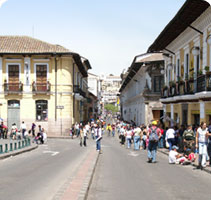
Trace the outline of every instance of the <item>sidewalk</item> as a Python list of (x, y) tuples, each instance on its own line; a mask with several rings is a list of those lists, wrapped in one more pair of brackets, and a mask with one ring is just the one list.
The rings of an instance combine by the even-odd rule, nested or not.
[[(168, 156), (169, 154), (169, 150), (164, 148), (160, 149), (161, 148), (158, 148), (158, 152), (162, 153)], [(204, 170), (204, 171), (210, 174), (211, 174), (211, 167), (209, 166), (208, 166), (202, 170)], [(193, 163), (191, 164), (195, 167), (197, 166)]]
[(11, 156), (15, 156), (20, 154), (26, 152), (36, 149), (38, 146), (37, 144), (33, 143), (32, 144), (32, 140), (30, 137), (30, 143), (27, 139), (27, 141), (23, 140), (18, 140), (4, 139), (0, 139), (0, 160), (3, 159), (7, 158)]

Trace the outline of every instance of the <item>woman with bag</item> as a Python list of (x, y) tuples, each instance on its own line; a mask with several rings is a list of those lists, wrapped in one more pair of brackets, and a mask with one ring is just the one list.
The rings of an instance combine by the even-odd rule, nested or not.
[(199, 161), (198, 165), (199, 164), (197, 168), (200, 169), (198, 168), (204, 169), (202, 168), (206, 167), (207, 148), (207, 143), (208, 135), (209, 135), (207, 127), (205, 122), (201, 122), (201, 126), (197, 129), (196, 138), (196, 149), (198, 149), (199, 155)]

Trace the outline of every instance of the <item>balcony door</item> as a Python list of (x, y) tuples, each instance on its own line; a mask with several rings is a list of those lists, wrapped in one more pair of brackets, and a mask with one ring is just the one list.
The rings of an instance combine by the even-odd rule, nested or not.
[(9, 87), (9, 91), (19, 91), (19, 65), (14, 64), (12, 65), (8, 65), (8, 79)]
[(37, 65), (36, 66), (36, 81), (37, 91), (47, 91), (47, 65), (43, 64), (39, 64)]

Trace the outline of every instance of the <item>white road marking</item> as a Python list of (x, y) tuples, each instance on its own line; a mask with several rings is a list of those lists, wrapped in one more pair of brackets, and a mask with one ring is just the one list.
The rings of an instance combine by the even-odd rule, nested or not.
[(52, 155), (50, 156), (54, 156), (58, 154), (59, 154), (59, 152), (53, 151), (43, 151), (43, 153), (48, 153)]
[(139, 155), (139, 154), (136, 153), (131, 151), (128, 155), (130, 156), (134, 156), (135, 157)]

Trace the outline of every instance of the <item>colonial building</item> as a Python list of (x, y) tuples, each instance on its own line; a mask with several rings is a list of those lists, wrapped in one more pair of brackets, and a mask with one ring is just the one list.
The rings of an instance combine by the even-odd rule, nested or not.
[(116, 104), (117, 102), (117, 95), (118, 95), (121, 84), (121, 80), (120, 76), (116, 76), (111, 74), (109, 75), (101, 75), (102, 85), (102, 93), (101, 95), (103, 99), (103, 104)]
[(121, 115), (124, 120), (130, 122), (135, 122), (136, 125), (147, 124), (151, 123), (152, 120), (159, 120), (163, 116), (162, 105), (160, 101), (159, 102), (160, 97), (160, 93), (163, 86), (164, 76), (161, 72), (164, 72), (164, 62), (163, 57), (161, 53), (157, 53), (153, 54), (146, 54), (140, 55), (135, 57), (133, 63), (129, 68), (123, 81), (121, 87), (119, 91), (120, 93)]
[(172, 20), (168, 24), (148, 50), (148, 52), (163, 52), (165, 57), (165, 85), (163, 89), (161, 101), (164, 105), (164, 110), (166, 119), (170, 119), (171, 124), (175, 123), (180, 124), (191, 124), (198, 125), (201, 121), (205, 121), (208, 123), (211, 119), (211, 73), (210, 75), (211, 67), (211, 7), (206, 1), (200, 0), (187, 0)]
[(92, 73), (88, 73), (88, 85), (89, 89), (88, 89), (90, 93), (92, 99), (93, 95), (96, 97), (97, 97), (97, 101), (98, 102), (94, 101), (98, 104), (94, 106), (97, 108), (93, 109), (93, 111), (94, 115), (96, 116), (100, 114), (102, 110), (101, 106), (102, 100), (102, 95), (101, 97), (102, 93), (101, 90), (102, 86), (100, 85), (102, 85), (102, 81), (99, 76)]
[(32, 121), (45, 128), (49, 135), (67, 135), (72, 124), (73, 123), (82, 121), (88, 119), (88, 111), (86, 107), (87, 83), (87, 70), (91, 68), (89, 62), (78, 54), (58, 45), (53, 45), (30, 37), (22, 36), (0, 36), (0, 112), (0, 116), (8, 126), (10, 128), (12, 123), (16, 123), (19, 129), (20, 121), (25, 121), (28, 129), (31, 128)]

